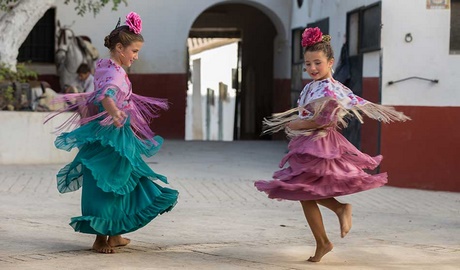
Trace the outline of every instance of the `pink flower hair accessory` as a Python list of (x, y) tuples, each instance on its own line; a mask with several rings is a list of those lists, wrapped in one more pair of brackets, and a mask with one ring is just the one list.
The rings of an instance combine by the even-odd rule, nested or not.
[(137, 13), (133, 12), (130, 12), (126, 17), (126, 25), (128, 25), (129, 29), (136, 34), (140, 34), (142, 30), (142, 21), (140, 17)]
[(306, 28), (303, 33), (302, 36), (302, 42), (301, 40), (302, 47), (312, 46), (313, 45), (323, 40), (323, 36), (321, 30), (317, 27), (313, 28)]

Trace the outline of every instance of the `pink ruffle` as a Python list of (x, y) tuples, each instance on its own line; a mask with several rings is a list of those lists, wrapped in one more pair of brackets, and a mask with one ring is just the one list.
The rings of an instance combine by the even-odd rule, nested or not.
[[(293, 200), (315, 200), (350, 194), (382, 186), (387, 182), (387, 174), (383, 173), (375, 175), (371, 175), (365, 172), (364, 169), (374, 169), (381, 163), (382, 156), (371, 157), (361, 152), (357, 149), (337, 131), (333, 129), (329, 129), (326, 136), (319, 139), (314, 139), (315, 136), (299, 136), (293, 139), (289, 145), (289, 152), (281, 161), (279, 167), (284, 169), (275, 172), (273, 176), (274, 180), (266, 181), (267, 180), (256, 181), (255, 186), (260, 191), (266, 192), (270, 198)], [(288, 162), (288, 167), (284, 168), (282, 167)]]

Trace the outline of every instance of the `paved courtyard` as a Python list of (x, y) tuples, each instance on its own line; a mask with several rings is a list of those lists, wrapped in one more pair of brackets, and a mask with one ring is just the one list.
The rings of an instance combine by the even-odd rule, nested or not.
[(93, 239), (91, 235), (75, 233), (68, 224), (70, 217), (79, 215), (80, 191), (61, 195), (56, 190), (55, 173), (65, 164), (39, 165), (0, 165), (0, 234), (4, 243), (0, 248), (0, 269), (221, 269), (460, 269), (460, 193), (438, 192), (396, 188), (390, 186), (339, 198), (354, 205), (353, 227), (347, 238), (341, 239), (337, 218), (329, 211), (322, 209), (326, 227), (335, 248), (317, 264), (305, 262), (314, 252), (315, 244), (298, 202), (269, 200), (252, 186), (255, 179), (269, 179), (286, 150), (286, 142), (256, 141), (222, 142), (191, 142), (167, 140), (159, 154), (147, 160), (154, 170), (168, 176), (171, 186), (180, 192), (179, 202), (173, 211), (158, 217), (142, 229), (126, 235), (133, 240), (129, 246), (109, 255), (93, 253), (90, 249)]

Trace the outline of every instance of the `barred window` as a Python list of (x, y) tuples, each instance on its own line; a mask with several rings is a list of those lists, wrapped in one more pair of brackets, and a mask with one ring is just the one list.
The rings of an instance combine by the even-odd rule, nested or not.
[(368, 6), (364, 7), (362, 11), (362, 37), (360, 47), (360, 52), (367, 52), (371, 51), (380, 50), (381, 23), (381, 2), (376, 2), (378, 3)]
[(48, 10), (40, 20), (36, 24), (24, 42), (19, 49), (18, 62), (24, 62), (29, 61), (33, 62), (50, 63), (54, 63), (55, 43), (55, 9), (53, 8)]

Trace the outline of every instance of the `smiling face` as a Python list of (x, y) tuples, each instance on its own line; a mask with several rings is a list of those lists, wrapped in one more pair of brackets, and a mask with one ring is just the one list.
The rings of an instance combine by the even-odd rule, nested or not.
[(138, 54), (141, 49), (143, 45), (143, 42), (139, 41), (134, 41), (136, 42), (133, 42), (129, 45), (125, 47), (120, 43), (117, 44), (115, 52), (115, 56), (113, 57), (117, 64), (129, 67), (133, 64), (134, 61), (138, 59)]
[(307, 51), (304, 55), (304, 61), (306, 70), (312, 79), (316, 81), (321, 80), (332, 77), (331, 69), (334, 62), (334, 58), (329, 60), (326, 56), (323, 51)]

